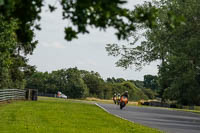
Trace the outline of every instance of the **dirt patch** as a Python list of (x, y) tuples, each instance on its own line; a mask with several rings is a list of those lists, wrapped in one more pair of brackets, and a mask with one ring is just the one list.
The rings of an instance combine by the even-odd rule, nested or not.
[(113, 100), (109, 99), (111, 100), (100, 99), (92, 97), (89, 97), (84, 100), (90, 101), (101, 102), (109, 103), (113, 103)]

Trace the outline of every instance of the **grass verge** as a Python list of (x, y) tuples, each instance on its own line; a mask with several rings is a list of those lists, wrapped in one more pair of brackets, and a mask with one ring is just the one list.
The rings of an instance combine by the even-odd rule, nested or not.
[(67, 100), (52, 98), (41, 98), (38, 102), (22, 101), (16, 102), (9, 104), (7, 104), (0, 106), (0, 129), (1, 133), (112, 133), (116, 132), (127, 133), (160, 133), (160, 131), (137, 124), (126, 121), (111, 115), (105, 112), (98, 107), (92, 104), (73, 102), (73, 100)]

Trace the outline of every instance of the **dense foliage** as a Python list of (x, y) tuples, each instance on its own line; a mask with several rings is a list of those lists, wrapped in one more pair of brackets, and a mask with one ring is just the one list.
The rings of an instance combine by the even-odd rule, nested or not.
[(12, 23), (10, 23), (6, 22), (4, 17), (0, 15), (0, 88), (5, 87), (9, 88), (12, 83), (11, 82), (13, 81), (10, 81), (10, 76), (11, 76), (9, 71), (12, 65), (13, 60), (12, 56), (15, 52), (15, 49), (17, 44), (15, 31), (17, 27), (16, 28), (16, 23), (13, 19)]
[[(158, 8), (159, 13), (156, 22), (157, 26), (150, 29), (144, 25), (139, 25), (143, 28), (145, 28), (144, 37), (147, 39), (137, 46), (133, 45), (137, 40), (133, 43), (131, 43), (131, 47), (124, 46), (121, 48), (116, 44), (112, 45), (108, 45), (107, 49), (111, 55), (122, 55), (122, 58), (118, 61), (117, 65), (128, 68), (127, 67), (133, 64), (139, 67), (141, 67), (154, 61), (158, 61), (161, 62), (158, 68), (159, 69), (158, 78), (157, 80), (159, 84), (161, 90), (159, 92), (162, 97), (163, 101), (169, 100), (178, 102), (179, 104), (190, 105), (200, 105), (200, 67), (200, 49), (199, 40), (200, 34), (199, 30), (200, 26), (200, 1), (196, 0), (189, 0), (185, 1), (181, 0), (162, 0), (153, 4)], [(174, 21), (176, 15), (179, 19), (184, 21), (179, 25), (176, 21), (173, 26), (170, 21)], [(146, 5), (142, 5), (141, 8), (146, 8)], [(174, 14), (175, 16), (171, 15)]]
[(116, 78), (108, 78), (108, 79), (104, 81), (98, 73), (96, 72), (91, 71), (91, 72), (83, 70), (79, 70), (76, 68), (70, 68), (68, 69), (63, 69), (51, 72), (52, 73), (42, 72), (35, 72), (31, 77), (27, 78), (27, 83), (26, 88), (37, 89), (38, 89), (40, 93), (46, 93), (55, 94), (59, 91), (60, 91), (65, 94), (71, 98), (98, 97), (96, 98), (108, 99), (112, 98), (112, 97), (114, 93), (118, 93), (122, 94), (123, 92), (127, 90), (129, 92), (130, 100), (151, 99), (155, 98), (155, 93), (150, 89), (142, 88), (142, 89), (135, 86), (134, 82), (128, 81), (122, 78), (114, 79)]
[(9, 21), (7, 21), (6, 17), (5, 17), (0, 14), (0, 89), (3, 88), (24, 88), (25, 84), (25, 75), (28, 76), (34, 68), (26, 64), (27, 59), (21, 55), (21, 51), (19, 49), (19, 45), (16, 32), (19, 28), (17, 24), (18, 21), (16, 19), (12, 19)]
[(27, 55), (32, 53), (35, 47), (36, 47), (37, 41), (34, 41), (34, 27), (39, 27), (37, 26), (36, 21), (40, 19), (39, 14), (41, 12), (42, 2), (41, 0), (25, 0), (27, 1), (21, 0), (0, 0), (0, 28), (1, 28), (0, 32), (1, 42), (0, 40), (1, 56), (1, 64), (0, 68), (1, 70), (0, 75), (1, 79), (0, 88), (24, 88), (25, 84), (25, 77), (30, 75), (33, 70), (34, 72), (34, 67), (27, 64), (28, 58), (27, 60)]

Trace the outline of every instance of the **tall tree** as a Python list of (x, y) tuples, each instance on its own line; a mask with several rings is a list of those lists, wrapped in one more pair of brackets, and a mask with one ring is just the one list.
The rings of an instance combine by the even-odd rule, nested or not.
[[(118, 65), (121, 66), (126, 67), (132, 64), (138, 65), (139, 67), (157, 60), (161, 60), (161, 64), (159, 66), (159, 74), (158, 72), (160, 86), (162, 89), (161, 94), (164, 99), (168, 99), (175, 100), (179, 103), (187, 105), (190, 104), (194, 104), (199, 105), (200, 97), (199, 80), (199, 60), (200, 56), (199, 49), (199, 36), (200, 38), (199, 29), (200, 12), (199, 10), (200, 6), (200, 2), (197, 0), (190, 0), (186, 1), (180, 0), (163, 0), (155, 3), (156, 7), (159, 7), (159, 16), (156, 22), (157, 26), (151, 29), (146, 28), (145, 35), (146, 41), (143, 41), (140, 45), (133, 48), (126, 48), (128, 47), (119, 48), (118, 46), (110, 45), (108, 48), (108, 52), (110, 49), (110, 54), (115, 55), (119, 55), (121, 51), (123, 52), (121, 60), (119, 60)], [(146, 8), (145, 4), (142, 8)]]
[(144, 75), (144, 86), (145, 88), (149, 88), (155, 91), (158, 91), (158, 77), (157, 76), (149, 75)]
[(99, 74), (92, 71), (91, 72), (85, 71), (82, 70), (81, 73), (82, 78), (87, 86), (88, 87), (90, 96), (94, 96), (100, 98), (104, 98), (104, 82), (100, 75)]
[(12, 54), (16, 52), (17, 42), (16, 36), (15, 32), (17, 28), (16, 20), (12, 20), (12, 22), (10, 23), (5, 20), (5, 16), (4, 18), (1, 14), (0, 17), (0, 88), (8, 88), (12, 87), (12, 81), (10, 72), (9, 72), (11, 67), (13, 64), (14, 60), (12, 56)]
[(86, 84), (85, 84), (83, 79), (81, 78), (81, 74), (79, 70), (76, 68), (69, 68), (71, 69), (67, 69), (67, 78), (66, 76), (68, 83), (68, 91), (67, 95), (70, 97), (75, 98), (81, 98), (87, 95), (88, 91), (87, 89), (88, 89)]
[[(10, 80), (11, 80), (13, 84), (10, 84), (10, 87), (15, 88), (24, 88), (26, 74), (30, 73), (31, 72), (33, 67), (27, 64), (28, 60), (26, 57), (28, 54), (32, 54), (33, 51), (36, 46), (37, 42), (38, 41), (34, 41), (34, 27), (38, 28), (38, 26), (35, 21), (40, 19), (39, 14), (41, 10), (42, 4), (42, 0), (24, 0), (26, 1), (18, 0), (1, 0), (0, 5), (0, 15), (4, 16), (4, 21), (5, 21), (12, 24), (14, 20), (17, 28), (10, 34), (12, 35), (15, 34), (16, 38), (15, 36), (16, 42), (12, 44), (14, 44), (15, 45), (14, 50), (10, 51), (14, 48), (12, 46), (8, 47), (9, 53), (12, 58), (11, 66), (9, 67), (8, 72), (10, 76)], [(2, 44), (1, 45), (6, 43), (6, 42), (2, 40)], [(1, 30), (0, 34), (4, 34)], [(3, 86), (7, 89), (9, 87)], [(13, 38), (11, 35), (11, 40)]]

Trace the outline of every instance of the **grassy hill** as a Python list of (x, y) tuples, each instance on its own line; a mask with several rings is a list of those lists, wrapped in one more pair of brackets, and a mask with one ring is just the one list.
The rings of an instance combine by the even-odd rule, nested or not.
[(80, 102), (76, 102), (72, 100), (67, 100), (52, 98), (46, 98), (36, 102), (24, 101), (16, 102), (9, 104), (5, 104), (0, 106), (0, 117), (1, 115), (0, 124), (0, 128), (2, 133), (78, 133), (112, 133), (116, 132), (127, 133), (159, 133), (159, 131), (137, 124), (126, 121), (111, 115), (107, 113), (98, 107), (93, 104), (91, 104)]

